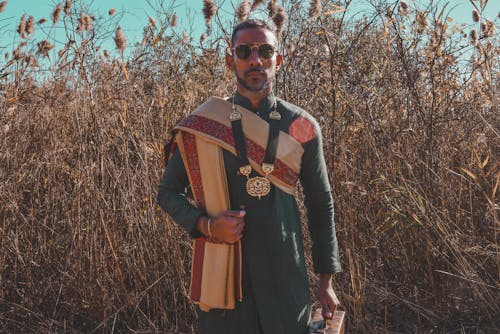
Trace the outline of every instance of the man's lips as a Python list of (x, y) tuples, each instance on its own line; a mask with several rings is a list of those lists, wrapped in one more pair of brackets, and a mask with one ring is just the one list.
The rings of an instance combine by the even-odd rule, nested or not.
[(262, 70), (250, 70), (246, 72), (246, 75), (249, 76), (260, 76), (265, 74), (266, 73)]

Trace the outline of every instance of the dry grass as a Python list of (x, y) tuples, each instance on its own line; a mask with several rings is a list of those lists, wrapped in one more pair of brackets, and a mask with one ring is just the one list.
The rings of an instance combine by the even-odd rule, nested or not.
[[(296, 1), (284, 3), (289, 19), (281, 35), (285, 64), (278, 77), (278, 95), (309, 110), (321, 123), (335, 197), (336, 222), (344, 273), (337, 275), (336, 287), (349, 318), (349, 333), (417, 333), (433, 331), (439, 333), (488, 333), (500, 329), (500, 229), (498, 191), (500, 181), (498, 89), (498, 40), (492, 32), (497, 21), (490, 23), (482, 17), (470, 28), (454, 28), (434, 2), (424, 8), (390, 6), (354, 23), (347, 21), (338, 3), (323, 3), (323, 10), (334, 10), (334, 14), (307, 17), (307, 8), (300, 9)], [(193, 309), (187, 297), (190, 245), (188, 237), (160, 211), (155, 203), (156, 190), (162, 171), (162, 147), (170, 127), (210, 95), (229, 95), (233, 83), (225, 71), (221, 52), (225, 36), (212, 36), (199, 48), (173, 29), (172, 18), (162, 14), (144, 29), (144, 41), (126, 58), (120, 50), (112, 60), (107, 51), (96, 51), (95, 44), (103, 40), (97, 31), (108, 31), (110, 41), (118, 26), (102, 28), (103, 23), (86, 12), (79, 13), (80, 1), (53, 9), (52, 22), (66, 27), (68, 40), (62, 53), (47, 46), (54, 44), (49, 31), (39, 55), (33, 38), (22, 42), (0, 66), (0, 332), (158, 332), (189, 333), (193, 331)], [(467, 35), (475, 28), (474, 48)], [(468, 50), (470, 54), (458, 58), (459, 52)], [(79, 23), (89, 23), (76, 32)], [(348, 8), (350, 0), (340, 5)]]

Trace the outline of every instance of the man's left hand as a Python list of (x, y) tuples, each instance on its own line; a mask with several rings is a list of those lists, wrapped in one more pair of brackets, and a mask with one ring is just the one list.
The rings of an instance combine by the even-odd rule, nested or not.
[(332, 319), (333, 315), (335, 311), (340, 305), (340, 303), (333, 289), (332, 284), (332, 274), (320, 274), (319, 276), (320, 280), (319, 285), (318, 296), (322, 309), (322, 316), (326, 319)]

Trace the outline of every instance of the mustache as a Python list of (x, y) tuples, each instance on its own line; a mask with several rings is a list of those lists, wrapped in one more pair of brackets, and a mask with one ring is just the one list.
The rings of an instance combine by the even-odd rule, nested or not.
[(253, 72), (264, 73), (265, 73), (264, 69), (260, 67), (253, 67), (255, 68), (251, 68), (246, 71), (245, 72), (244, 74), (246, 75)]

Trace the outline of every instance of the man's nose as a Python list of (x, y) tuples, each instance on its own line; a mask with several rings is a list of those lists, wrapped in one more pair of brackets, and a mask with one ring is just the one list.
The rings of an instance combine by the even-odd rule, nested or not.
[(250, 55), (248, 59), (249, 65), (260, 64), (262, 64), (262, 60), (260, 57), (258, 52), (258, 48), (252, 48), (251, 51)]

